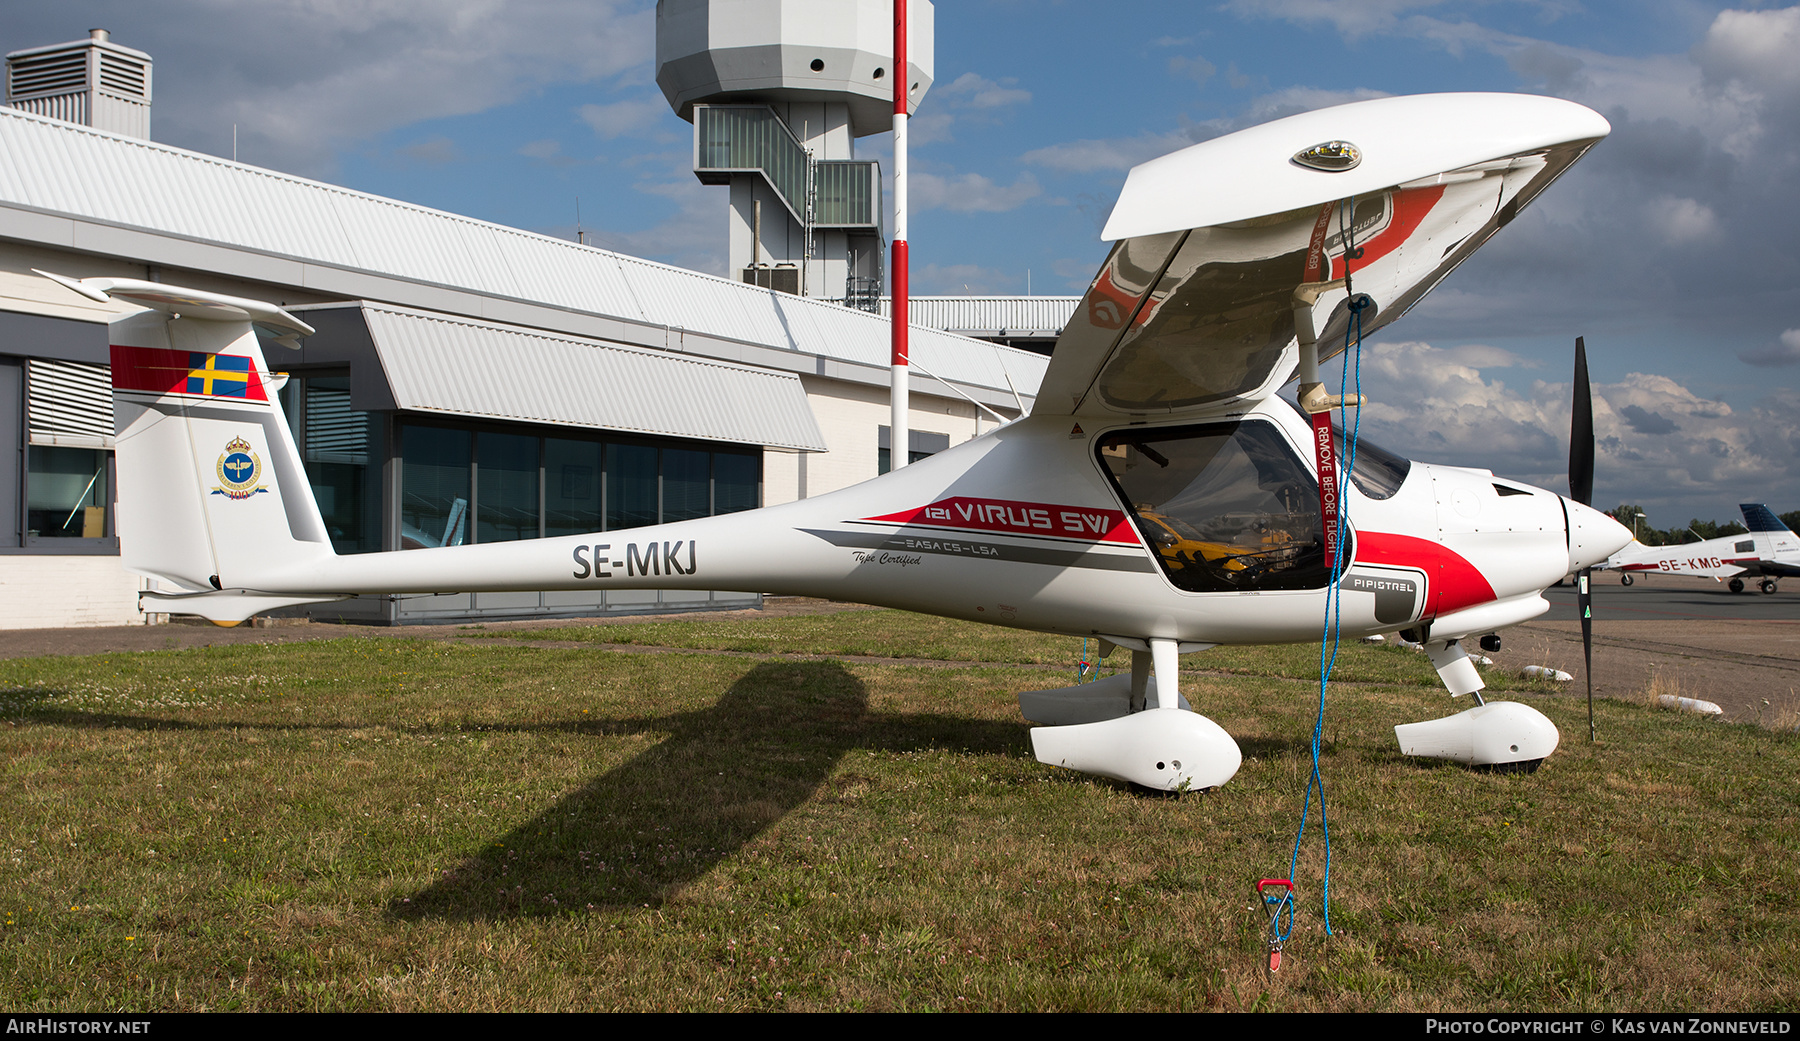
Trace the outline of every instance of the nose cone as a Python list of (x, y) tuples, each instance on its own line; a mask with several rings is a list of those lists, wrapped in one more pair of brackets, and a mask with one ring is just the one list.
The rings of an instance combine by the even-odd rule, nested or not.
[(1612, 518), (1603, 513), (1564, 497), (1568, 525), (1569, 569), (1570, 573), (1602, 563), (1632, 541), (1631, 532)]

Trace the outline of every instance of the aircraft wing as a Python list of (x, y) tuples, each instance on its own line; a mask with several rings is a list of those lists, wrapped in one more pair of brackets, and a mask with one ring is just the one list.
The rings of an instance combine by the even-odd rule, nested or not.
[(1271, 395), (1294, 374), (1299, 336), (1318, 340), (1321, 360), (1343, 351), (1351, 292), (1371, 298), (1361, 317), (1364, 335), (1397, 319), (1611, 129), (1599, 114), (1569, 101), (1532, 95), (1442, 94), (1384, 98), (1304, 113), (1195, 145), (1132, 169), (1102, 237), (1117, 241), (1057, 343), (1033, 411), (1042, 414), (1106, 413), (1140, 415), (1209, 410)]

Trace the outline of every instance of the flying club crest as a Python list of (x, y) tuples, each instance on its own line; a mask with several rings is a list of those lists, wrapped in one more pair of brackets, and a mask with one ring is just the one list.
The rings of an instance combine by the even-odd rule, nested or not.
[(213, 495), (223, 495), (234, 500), (246, 499), (255, 494), (268, 491), (266, 487), (257, 483), (261, 472), (261, 461), (248, 442), (239, 436), (227, 443), (216, 464), (215, 473), (222, 485), (213, 489)]

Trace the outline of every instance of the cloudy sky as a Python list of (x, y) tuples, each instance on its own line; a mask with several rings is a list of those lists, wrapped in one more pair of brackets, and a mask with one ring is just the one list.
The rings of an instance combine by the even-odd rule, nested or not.
[[(1558, 489), (1564, 481), (1572, 337), (1586, 335), (1598, 397), (1598, 505), (1642, 502), (1656, 526), (1735, 517), (1737, 501), (1768, 500), (1778, 512), (1800, 507), (1800, 213), (1790, 196), (1800, 170), (1800, 7), (1663, 0), (1238, 0), (1234, 2), (949, 0), (937, 7), (936, 81), (913, 124), (914, 292), (1080, 293), (1106, 250), (1097, 233), (1131, 164), (1269, 118), (1365, 97), (1450, 90), (1534, 91), (1588, 103), (1613, 122), (1614, 135), (1365, 353), (1366, 431), (1415, 458), (1472, 465)], [(154, 136), (163, 142), (222, 155), (241, 160), (503, 223), (573, 237), (577, 209), (597, 245), (722, 274), (725, 195), (690, 174), (691, 129), (672, 114), (653, 83), (653, 3), (627, 0), (64, 0), (0, 6), (0, 45), (9, 50), (77, 38), (96, 25), (156, 58)], [(867, 138), (862, 154), (885, 157), (885, 142)]]

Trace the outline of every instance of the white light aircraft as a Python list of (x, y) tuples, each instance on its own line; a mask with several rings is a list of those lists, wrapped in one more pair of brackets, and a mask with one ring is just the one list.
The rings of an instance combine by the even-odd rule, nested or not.
[(1745, 575), (1759, 575), (1759, 590), (1767, 595), (1777, 592), (1777, 578), (1800, 575), (1800, 538), (1774, 515), (1766, 504), (1744, 503), (1739, 505), (1749, 532), (1675, 546), (1651, 547), (1634, 540), (1598, 567), (1620, 571), (1622, 585), (1633, 585), (1635, 574), (1652, 572), (1729, 579), (1728, 588), (1735, 594), (1746, 589)]
[[(833, 598), (1104, 641), (1132, 653), (1129, 675), (1020, 697), (1040, 761), (1165, 790), (1222, 785), (1241, 763), (1237, 743), (1180, 697), (1177, 656), (1220, 644), (1318, 641), (1338, 562), (1343, 636), (1417, 629), (1453, 696), (1478, 692), (1483, 683), (1457, 640), (1514, 625), (1548, 609), (1541, 592), (1569, 572), (1600, 563), (1630, 539), (1624, 528), (1582, 502), (1471, 469), (1413, 463), (1363, 443), (1342, 486), (1319, 362), (1346, 350), (1358, 300), (1362, 334), (1397, 319), (1611, 129), (1599, 115), (1572, 102), (1527, 95), (1471, 94), (1387, 98), (1309, 112), (1196, 145), (1133, 169), (1103, 235), (1116, 243), (1057, 345), (1031, 414), (950, 450), (847, 489), (758, 511), (572, 537), (334, 556), (254, 329), (287, 346), (313, 330), (274, 305), (126, 279), (57, 280), (80, 294), (148, 307), (112, 323), (121, 543), (126, 567), (161, 582), (153, 607), (234, 623), (260, 611), (358, 594), (611, 588), (743, 589)], [(1439, 721), (1396, 727), (1404, 750), (1505, 767), (1531, 767), (1556, 747), (1558, 732), (1544, 715), (1517, 703), (1491, 702)], [(1310, 419), (1275, 394), (1297, 374)], [(1347, 519), (1338, 545), (1339, 496)]]

